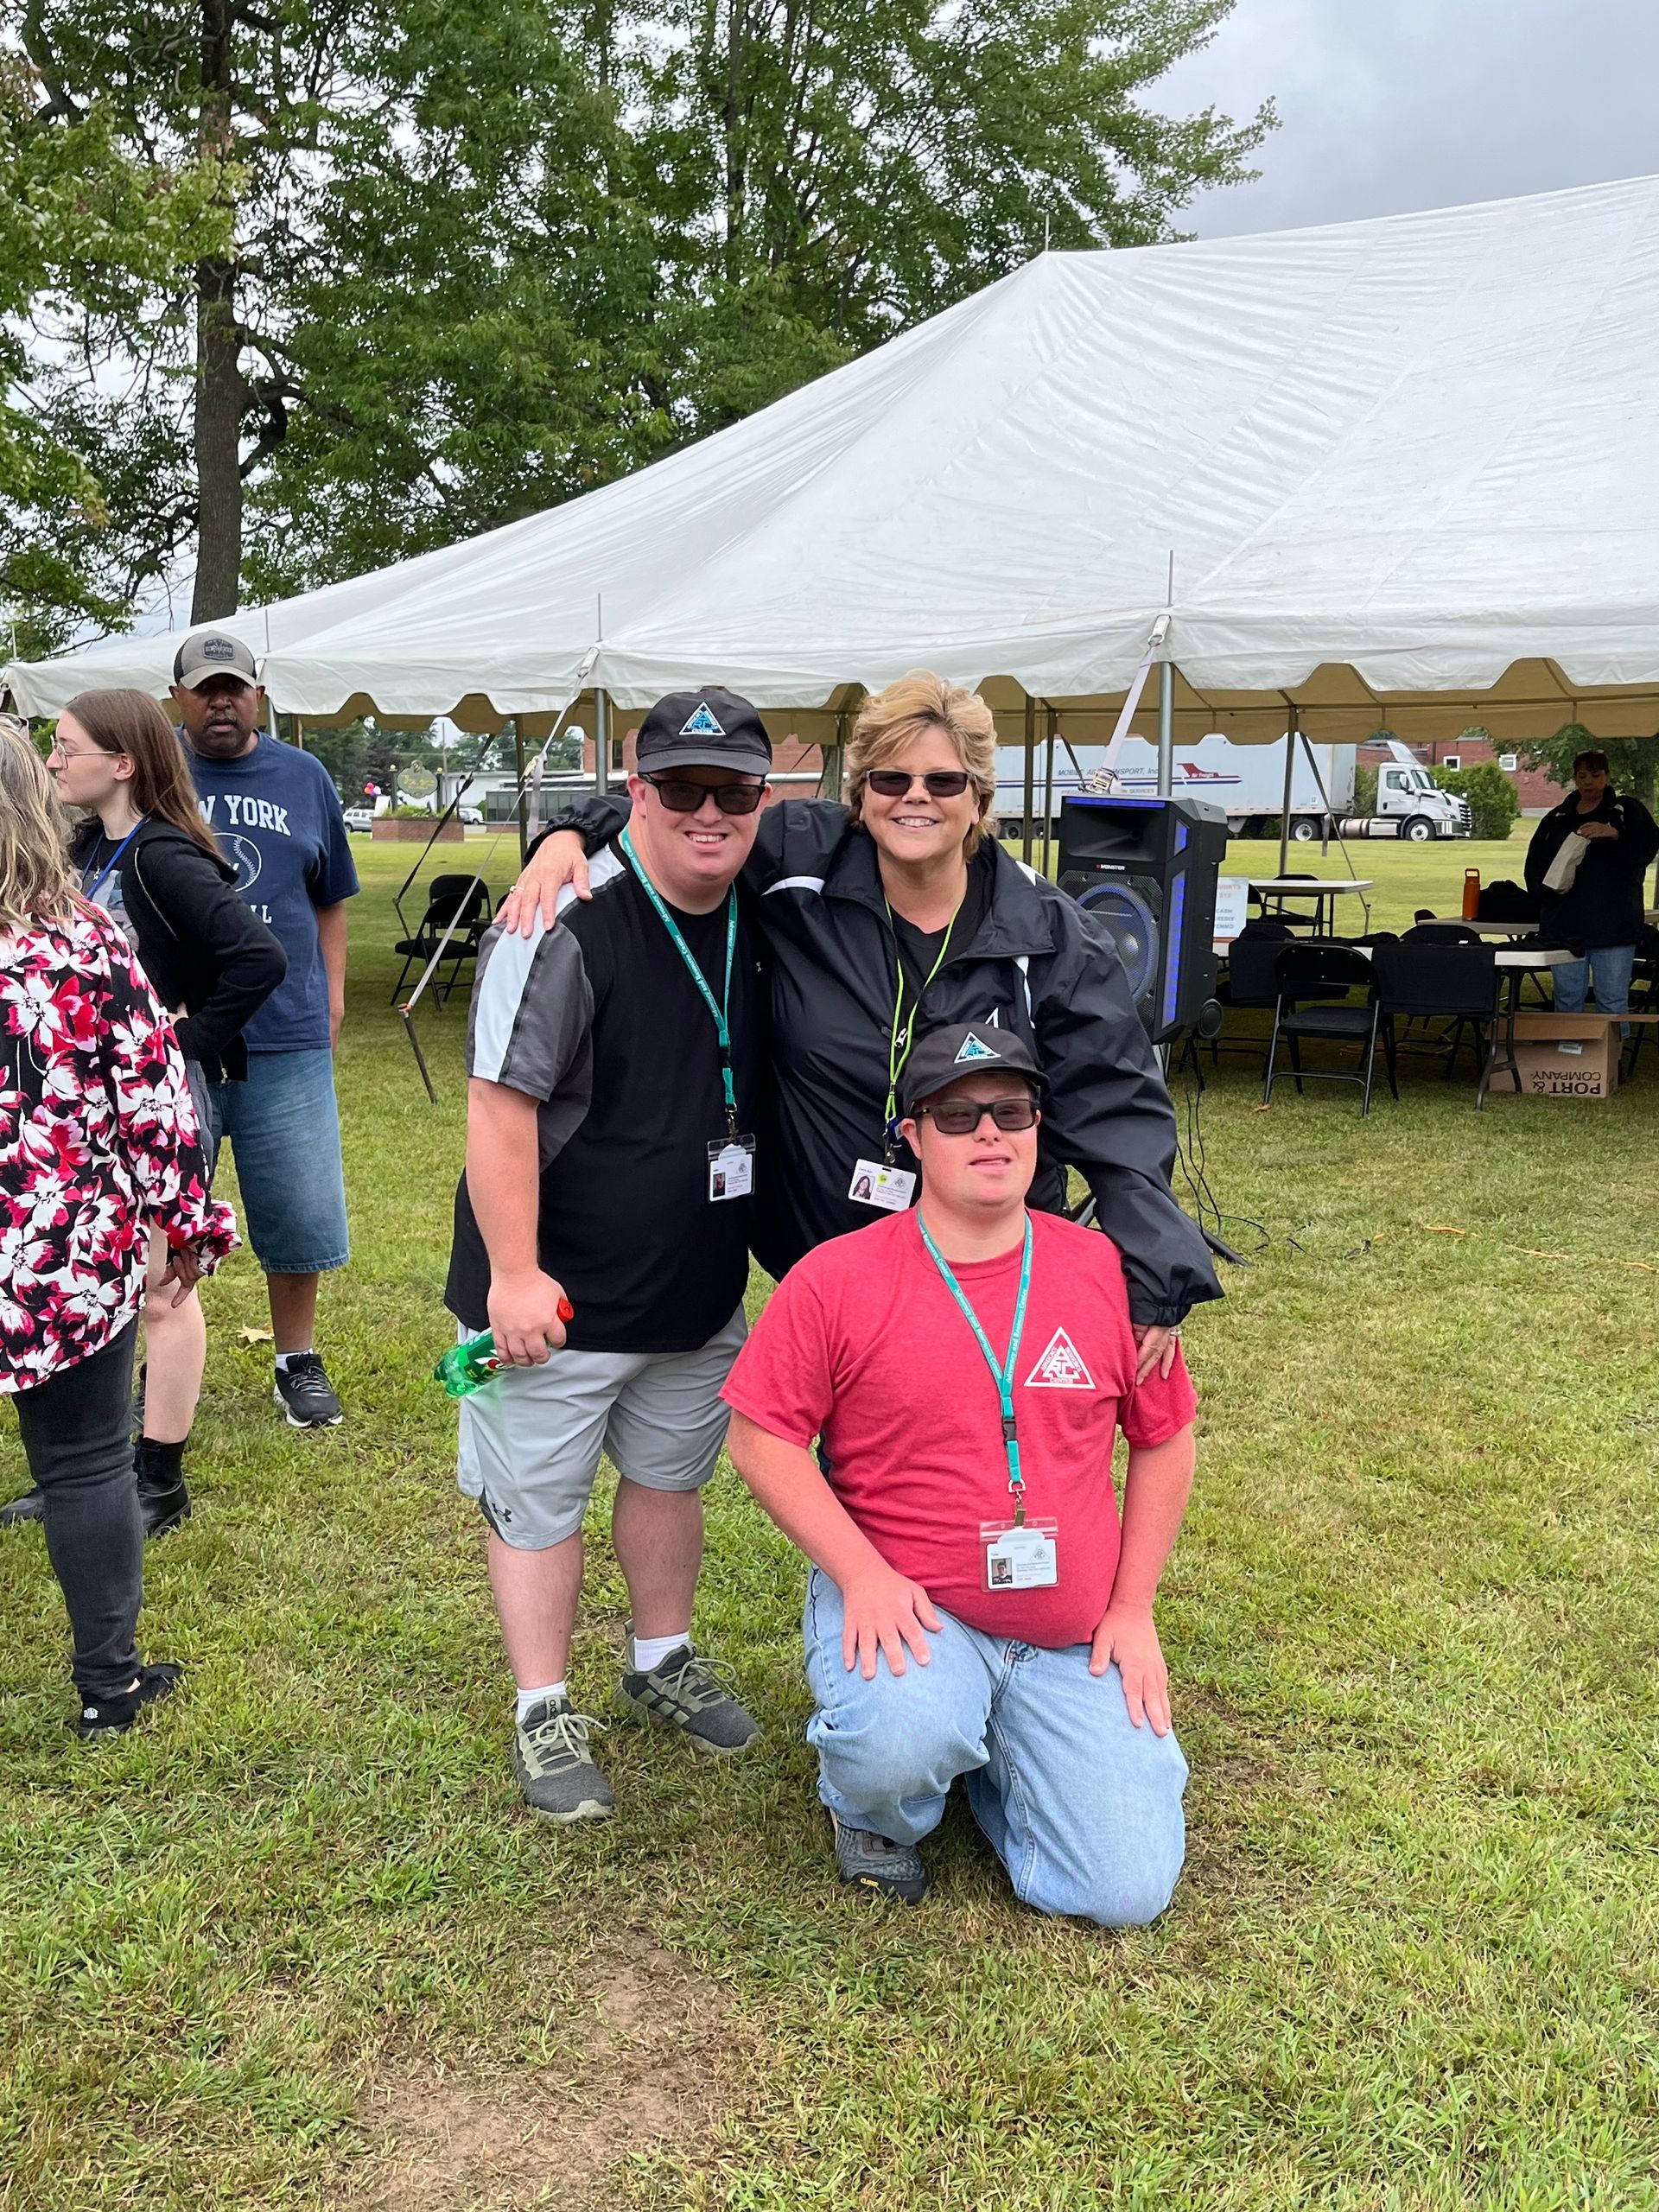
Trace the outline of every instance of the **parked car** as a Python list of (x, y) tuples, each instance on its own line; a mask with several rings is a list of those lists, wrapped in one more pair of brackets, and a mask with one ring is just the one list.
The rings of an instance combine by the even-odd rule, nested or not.
[(365, 805), (347, 806), (343, 810), (343, 817), (348, 833), (371, 834), (374, 817), (373, 807)]

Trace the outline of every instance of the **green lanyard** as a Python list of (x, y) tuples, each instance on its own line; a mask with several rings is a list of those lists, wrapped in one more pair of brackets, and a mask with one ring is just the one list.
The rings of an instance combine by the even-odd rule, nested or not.
[(632, 870), (672, 941), (715, 1020), (728, 1131), (734, 1138), (739, 1133), (730, 1047), (729, 1010), (737, 924), (737, 900), (734, 887), (728, 889), (727, 941), (722, 1000), (717, 1003), (707, 981), (672, 917), (636, 855), (628, 832), (625, 828), (619, 841)]
[[(902, 956), (895, 954), (896, 991), (889, 1049), (889, 1084), (886, 1103), (887, 1156), (889, 1166), (896, 1157), (895, 1126), (897, 1084), (912, 1050), (912, 1036), (923, 997), (944, 964), (961, 906), (961, 901), (952, 913), (939, 952), (914, 1001), (910, 1020), (901, 1027), (905, 981)], [(893, 927), (893, 912), (889, 902), (887, 908), (890, 927)]]
[(1013, 1395), (1017, 1359), (1024, 1324), (1031, 1279), (1032, 1232), (1029, 1213), (1027, 1213), (1018, 1294), (1006, 1359), (999, 1363), (975, 1312), (918, 1215), (918, 1223), (927, 1252), (970, 1327), (998, 1389), (1003, 1440), (1009, 1468), (1009, 1488), (1014, 1500), (1014, 1524), (1025, 1523), (1025, 1496)]

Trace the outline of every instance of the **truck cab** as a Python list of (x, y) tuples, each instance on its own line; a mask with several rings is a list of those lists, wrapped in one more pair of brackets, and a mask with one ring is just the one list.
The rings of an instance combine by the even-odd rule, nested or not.
[(1378, 768), (1376, 817), (1395, 824), (1397, 836), (1415, 842), (1468, 834), (1471, 815), (1466, 801), (1437, 786), (1430, 772), (1416, 762), (1407, 764), (1397, 761)]

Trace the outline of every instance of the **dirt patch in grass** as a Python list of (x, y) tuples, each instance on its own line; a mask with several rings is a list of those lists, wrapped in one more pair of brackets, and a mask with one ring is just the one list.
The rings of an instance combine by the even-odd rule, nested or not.
[(527, 2212), (547, 2206), (573, 2212), (622, 2203), (617, 2169), (640, 2152), (672, 2142), (697, 2164), (714, 2122), (732, 2103), (737, 2055), (727, 1994), (639, 1931), (625, 1931), (619, 1940), (588, 1959), (576, 1977), (570, 2020), (588, 2024), (574, 2066), (468, 2079), (417, 2060), (389, 2061), (364, 2101), (359, 2124), (374, 2147), (332, 2201), (368, 2212)]

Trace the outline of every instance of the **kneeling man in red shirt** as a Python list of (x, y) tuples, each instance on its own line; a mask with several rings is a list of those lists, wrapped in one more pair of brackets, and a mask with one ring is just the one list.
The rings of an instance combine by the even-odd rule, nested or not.
[[(764, 1508), (812, 1562), (804, 1619), (807, 1671), (817, 1707), (809, 1726), (842, 1879), (918, 1903), (928, 1880), (918, 1845), (939, 1822), (952, 1779), (965, 1776), (969, 1805), (1024, 1902), (1110, 1926), (1147, 1923), (1167, 1906), (1183, 1860), (1185, 1762), (1173, 1732), (1152, 1600), (1191, 1491), (1196, 1401), (1177, 1346), (1169, 1371), (1135, 1385), (1136, 1355), (1118, 1250), (1103, 1234), (1025, 1206), (1036, 1164), (1041, 1075), (1017, 1035), (983, 1025), (934, 1031), (917, 1043), (901, 1081), (902, 1130), (922, 1165), (920, 1205), (816, 1249), (788, 1274), (762, 1315), (728, 1380), (731, 1459)], [(1111, 1465), (1120, 1425), (1128, 1445), (1121, 1531)]]

